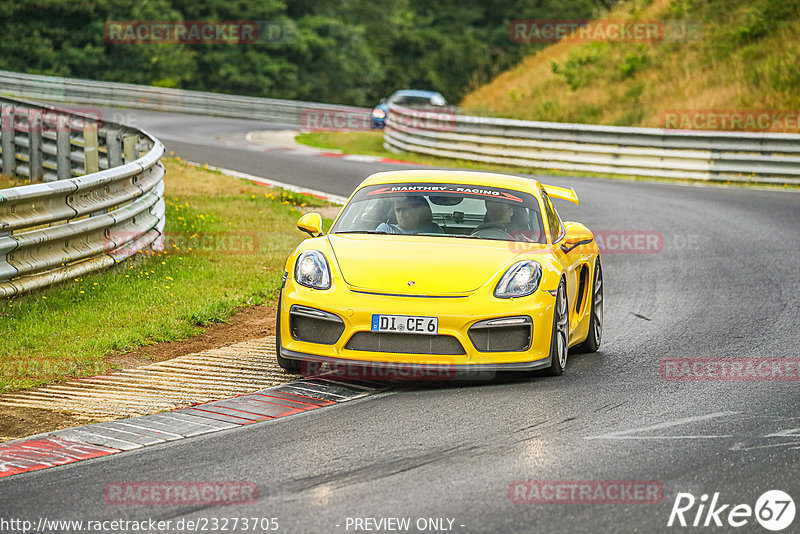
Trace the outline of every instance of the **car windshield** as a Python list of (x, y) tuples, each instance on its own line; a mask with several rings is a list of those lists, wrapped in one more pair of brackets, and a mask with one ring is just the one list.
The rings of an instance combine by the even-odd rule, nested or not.
[(397, 95), (391, 98), (390, 102), (395, 105), (414, 106), (441, 106), (445, 105), (444, 99), (438, 95), (433, 95), (429, 97), (423, 96)]
[(347, 205), (331, 231), (335, 234), (357, 233), (408, 234), (463, 238), (544, 243), (545, 238), (540, 210), (536, 198), (531, 194), (517, 191), (476, 185), (417, 183), (375, 185), (361, 188)]

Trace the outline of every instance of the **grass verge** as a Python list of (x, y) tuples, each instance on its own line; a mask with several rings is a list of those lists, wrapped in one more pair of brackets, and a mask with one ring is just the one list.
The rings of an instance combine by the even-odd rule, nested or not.
[(279, 286), (286, 257), (304, 237), (294, 226), (302, 210), (321, 203), (320, 199), (260, 186), (211, 171), (189, 166), (176, 159), (165, 160), (167, 171), (165, 178), (167, 211), (166, 251), (141, 253), (109, 270), (87, 275), (45, 290), (0, 302), (0, 392), (31, 387), (71, 377), (89, 376), (112, 370), (107, 358), (111, 353), (129, 351), (144, 345), (181, 339), (200, 333), (203, 326), (213, 322), (224, 322), (238, 307), (271, 302)]
[(383, 132), (326, 132), (300, 133), (295, 138), (296, 142), (317, 148), (341, 151), (346, 154), (356, 154), (398, 159), (408, 162), (440, 167), (450, 167), (463, 169), (539, 175), (543, 174), (570, 177), (606, 178), (633, 181), (660, 182), (696, 185), (700, 184), (719, 185), (739, 187), (754, 187), (776, 189), (800, 189), (800, 185), (790, 184), (780, 184), (740, 181), (714, 181), (622, 175), (597, 173), (569, 172), (556, 169), (534, 169), (526, 167), (509, 166), (496, 164), (488, 164), (472, 161), (438, 157), (406, 152), (398, 153), (389, 151), (383, 147)]
[(10, 177), (2, 174), (0, 174), (0, 189), (12, 188), (17, 186), (26, 185), (30, 183), (30, 181), (26, 179)]

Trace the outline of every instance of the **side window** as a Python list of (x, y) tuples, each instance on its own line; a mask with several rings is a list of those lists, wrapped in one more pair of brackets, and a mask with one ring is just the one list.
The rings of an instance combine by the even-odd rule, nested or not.
[(546, 192), (541, 188), (541, 195), (544, 203), (546, 223), (549, 229), (550, 234), (554, 243), (559, 240), (565, 231), (562, 223)]

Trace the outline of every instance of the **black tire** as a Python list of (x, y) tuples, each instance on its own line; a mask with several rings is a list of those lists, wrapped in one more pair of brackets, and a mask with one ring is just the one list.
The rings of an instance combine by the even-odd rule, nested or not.
[(585, 341), (575, 348), (578, 352), (585, 353), (593, 353), (597, 351), (601, 343), (603, 322), (603, 286), (602, 269), (599, 256), (596, 261), (592, 289), (592, 299), (590, 313), (590, 317), (589, 332)]
[(296, 374), (300, 372), (300, 366), (301, 362), (298, 360), (284, 358), (281, 354), (281, 309), (282, 303), (281, 299), (282, 295), (282, 289), (280, 290), (278, 300), (276, 320), (276, 356), (278, 365), (283, 369), (291, 373)]
[(551, 376), (558, 376), (563, 373), (567, 363), (569, 336), (569, 313), (567, 300), (565, 283), (562, 278), (556, 296), (556, 301), (554, 307), (550, 352), (550, 366), (544, 370), (545, 374)]

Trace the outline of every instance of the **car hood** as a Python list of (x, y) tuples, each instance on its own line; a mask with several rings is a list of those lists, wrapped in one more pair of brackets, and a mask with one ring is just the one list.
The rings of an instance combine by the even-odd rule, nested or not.
[(401, 235), (341, 235), (331, 234), (329, 240), (339, 269), (345, 281), (351, 288), (370, 292), (412, 295), (436, 295), (465, 294), (476, 290), (509, 264), (517, 254), (513, 242)]

